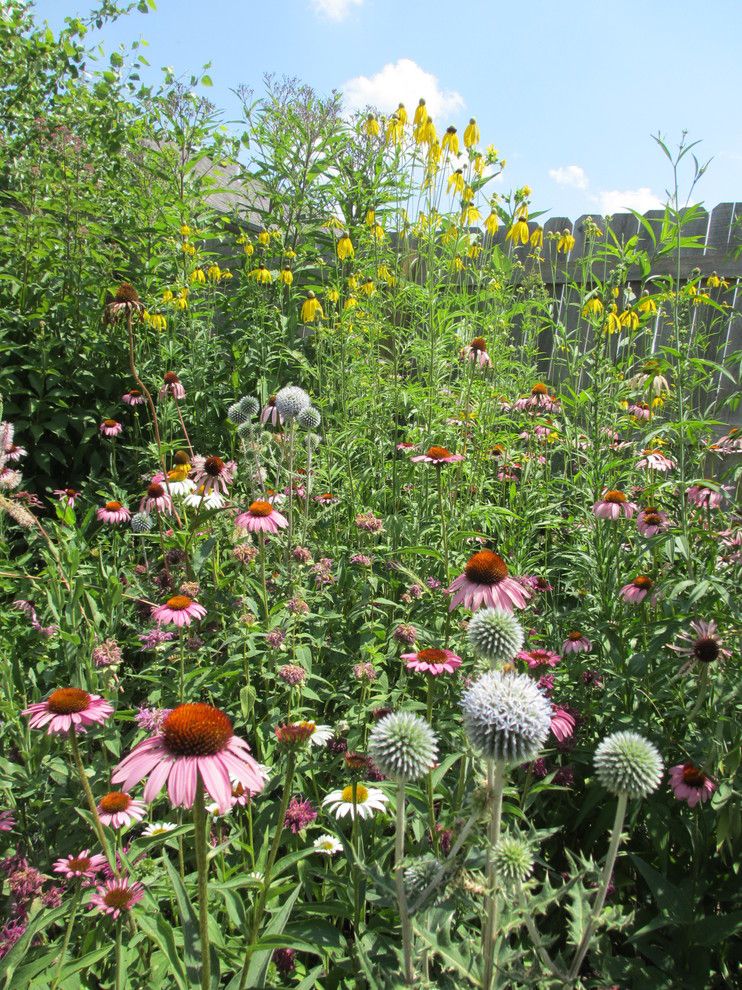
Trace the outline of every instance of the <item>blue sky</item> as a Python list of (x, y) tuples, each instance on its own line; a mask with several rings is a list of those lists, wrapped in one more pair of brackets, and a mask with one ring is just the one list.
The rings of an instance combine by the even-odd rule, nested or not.
[[(699, 158), (714, 158), (694, 197), (710, 208), (720, 202), (742, 200), (742, 119), (733, 97), (742, 91), (742, 60), (739, 56), (742, 15), (741, 0), (717, 0), (705, 6), (682, 0), (353, 0), (157, 0), (157, 10), (146, 15), (134, 14), (102, 32), (107, 51), (126, 41), (145, 39), (153, 75), (167, 64), (184, 76), (210, 61), (213, 87), (207, 94), (232, 119), (240, 106), (231, 91), (243, 82), (259, 91), (264, 72), (297, 76), (323, 93), (342, 88), (350, 103), (374, 102), (388, 112), (402, 99), (411, 110), (424, 95), (440, 131), (453, 122), (461, 133), (470, 115), (478, 119), (484, 144), (493, 143), (508, 162), (503, 186), (531, 185), (534, 208), (573, 218), (583, 213), (617, 212), (627, 206), (643, 210), (659, 205), (671, 180), (670, 166), (650, 136), (659, 132), (675, 143), (686, 128), (691, 139), (701, 139)], [(58, 28), (65, 16), (85, 14), (91, 6), (84, 0), (36, 0), (37, 13)]]

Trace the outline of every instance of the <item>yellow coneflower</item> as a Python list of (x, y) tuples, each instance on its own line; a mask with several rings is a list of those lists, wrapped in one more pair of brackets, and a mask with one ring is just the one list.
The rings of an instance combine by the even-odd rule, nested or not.
[(425, 122), (418, 127), (415, 133), (415, 138), (417, 143), (431, 145), (437, 141), (437, 133), (432, 118), (428, 118)]
[(698, 292), (694, 294), (692, 300), (694, 305), (703, 305), (711, 303), (711, 298), (707, 292)]
[(397, 145), (401, 143), (404, 137), (404, 126), (396, 114), (392, 114), (387, 122), (385, 139), (387, 144), (393, 144)]
[(294, 278), (292, 270), (287, 265), (280, 270), (279, 277), (280, 282), (286, 286), (291, 286)]
[(375, 223), (371, 230), (371, 234), (375, 241), (379, 243), (384, 240), (385, 234), (384, 228), (380, 224)]
[(178, 309), (183, 310), (188, 308), (189, 289), (186, 287), (180, 289), (177, 297), (175, 300), (175, 304)]
[(475, 118), (471, 118), (464, 132), (463, 140), (465, 148), (470, 148), (479, 143), (481, 138), (480, 131)]
[(150, 313), (145, 309), (143, 313), (143, 318), (146, 324), (155, 330), (161, 332), (165, 330), (167, 326), (166, 318), (160, 314), (154, 314)]
[(488, 234), (493, 235), (496, 233), (499, 228), (499, 217), (493, 209), (485, 220), (484, 225), (485, 230)]
[(245, 241), (243, 245), (243, 249), (246, 256), (251, 257), (254, 253), (254, 246), (250, 241)]
[(532, 233), (530, 237), (530, 245), (534, 248), (539, 248), (543, 246), (543, 229), (541, 226), (537, 226)]
[(462, 193), (462, 199), (465, 203), (469, 203), (473, 201), (475, 194), (473, 188), (467, 184), (464, 189)]
[(272, 284), (272, 276), (269, 270), (261, 263), (257, 268), (252, 270), (249, 274), (249, 277), (254, 278), (258, 284)]
[(441, 236), (441, 240), (442, 244), (446, 245), (450, 243), (454, 243), (458, 240), (459, 234), (458, 229), (453, 225), (449, 225), (444, 231)]
[(644, 290), (637, 306), (638, 311), (643, 315), (653, 315), (657, 313), (657, 305), (653, 298), (649, 294), (648, 290)]
[(620, 315), (620, 320), (621, 326), (625, 327), (633, 332), (638, 329), (640, 324), (639, 314), (634, 309), (625, 309)]
[(461, 223), (465, 225), (471, 225), (481, 218), (481, 211), (472, 203), (464, 203), (462, 207), (461, 216)]
[(343, 308), (345, 310), (349, 310), (354, 308), (358, 305), (358, 301), (355, 296), (351, 295), (346, 298)]
[(449, 151), (451, 155), (458, 155), (460, 151), (457, 129), (452, 125), (447, 128), (442, 140), (442, 149)]
[(515, 245), (522, 244), (524, 245), (528, 243), (530, 234), (527, 219), (521, 216), (515, 218), (506, 235), (506, 241), (510, 241)]
[(260, 245), (265, 247), (269, 245), (270, 241), (270, 234), (268, 230), (264, 229), (259, 232), (257, 239)]
[(310, 290), (307, 294), (307, 297), (301, 307), (300, 318), (303, 323), (312, 323), (319, 317), (320, 319), (324, 318), (324, 314), (321, 305), (314, 292)]
[(291, 260), (295, 259), (297, 256), (297, 252), (292, 249), (287, 249), (284, 253), (285, 258)]
[(453, 191), (455, 193), (463, 193), (465, 186), (465, 182), (462, 169), (456, 169), (449, 178), (447, 186), (449, 192)]
[(395, 114), (398, 120), (403, 127), (407, 124), (408, 120), (408, 114), (404, 103), (400, 102), (396, 111)]
[(335, 304), (339, 301), (340, 295), (339, 291), (334, 288), (327, 291), (327, 298), (331, 303)]
[(188, 238), (191, 233), (191, 228), (187, 224), (183, 224), (180, 228), (180, 233), (184, 238)]
[(371, 296), (375, 291), (375, 285), (373, 281), (370, 276), (366, 277), (360, 287), (360, 291), (367, 296)]
[(481, 244), (477, 243), (472, 243), (469, 247), (467, 251), (467, 255), (470, 259), (474, 259), (478, 258), (481, 254), (483, 249)]
[(342, 261), (353, 258), (355, 254), (354, 248), (348, 233), (346, 231), (340, 238), (337, 243), (337, 256)]
[(365, 222), (368, 227), (373, 227), (376, 221), (375, 214), (375, 210), (369, 209), (366, 214)]
[(233, 273), (229, 269), (225, 269), (221, 271), (220, 276), (221, 280), (229, 280), (233, 278)]
[(338, 218), (331, 214), (326, 220), (324, 226), (329, 229), (337, 229), (342, 230), (344, 227), (344, 223)]
[(352, 292), (358, 289), (359, 284), (357, 274), (351, 274), (347, 279), (347, 283), (348, 289)]
[(206, 275), (202, 269), (197, 268), (191, 273), (190, 278), (191, 283), (205, 284), (206, 280)]
[(181, 244), (181, 249), (184, 254), (191, 256), (195, 255), (196, 249), (194, 245), (189, 242), (185, 241)]
[(586, 301), (582, 310), (582, 314), (584, 318), (597, 317), (595, 318), (602, 316), (604, 309), (602, 301), (596, 296), (594, 296)]
[(428, 119), (428, 114), (426, 106), (426, 101), (422, 98), (421, 98), (415, 111), (413, 122), (416, 127), (425, 124)]
[(377, 268), (377, 278), (382, 282), (390, 286), (394, 286), (396, 283), (396, 278), (386, 263), (382, 263)]
[(456, 272), (461, 272), (464, 270), (465, 266), (463, 259), (457, 255), (453, 260), (453, 267)]
[(562, 232), (557, 241), (557, 252), (568, 254), (574, 247), (576, 242), (575, 239), (569, 230), (565, 228)]
[(208, 267), (206, 275), (209, 281), (218, 283), (222, 278), (224, 273), (223, 273), (218, 264), (214, 263)]
[(622, 325), (621, 320), (618, 314), (616, 303), (610, 303), (605, 325), (605, 332), (612, 335), (620, 331)]
[(166, 289), (163, 293), (163, 303), (172, 303), (175, 297), (171, 289)]
[(430, 144), (428, 151), (428, 168), (431, 169), (439, 164), (441, 157), (441, 144), (436, 140)]
[(477, 152), (474, 156), (472, 161), (475, 174), (481, 178), (484, 173), (486, 165), (486, 161), (481, 152)]
[(363, 129), (365, 134), (370, 137), (376, 137), (380, 136), (380, 126), (377, 117), (371, 114), (366, 117)]

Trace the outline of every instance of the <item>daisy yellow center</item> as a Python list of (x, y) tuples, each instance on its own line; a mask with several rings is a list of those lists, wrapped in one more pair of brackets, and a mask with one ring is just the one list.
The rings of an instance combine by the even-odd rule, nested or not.
[(450, 452), (447, 448), (439, 446), (431, 446), (426, 452), (426, 456), (433, 460), (442, 460), (451, 456)]
[(250, 505), (249, 510), (250, 515), (260, 517), (262, 518), (267, 517), (273, 512), (273, 506), (269, 502), (261, 500), (257, 500)]
[(47, 704), (49, 710), (55, 714), (69, 714), (81, 712), (88, 708), (90, 701), (90, 695), (82, 689), (76, 688), (63, 688), (55, 691), (48, 697)]
[(714, 638), (708, 637), (701, 637), (694, 642), (694, 655), (700, 661), (706, 663), (712, 662), (718, 658), (720, 652), (718, 643)]
[(685, 764), (682, 773), (683, 783), (689, 786), (699, 788), (703, 786), (706, 780), (706, 776), (704, 772), (699, 769), (692, 764)]
[(644, 576), (638, 576), (631, 582), (635, 587), (640, 589), (647, 590), (653, 586), (653, 582), (651, 578)]
[(68, 868), (73, 871), (78, 872), (84, 872), (89, 869), (91, 862), (90, 857), (81, 856), (81, 857), (71, 858), (68, 862)]
[(579, 630), (573, 630), (568, 633), (568, 639), (571, 641), (579, 641), (582, 637), (582, 632)]
[[(368, 790), (363, 784), (356, 784), (356, 804), (364, 804), (368, 798)], [(353, 786), (349, 785), (342, 790), (341, 795), (342, 801), (346, 803), (353, 803)]]
[(122, 508), (122, 504), (120, 502), (113, 500), (115, 501), (110, 501), (105, 504), (105, 508), (109, 511), (117, 511)]
[(536, 395), (548, 395), (548, 388), (545, 384), (541, 383), (537, 383), (532, 387), (531, 394), (535, 396)]
[(627, 500), (625, 493), (619, 490), (607, 490), (602, 500), (609, 503), (620, 504), (625, 503)]
[(482, 550), (474, 555), (465, 566), (465, 573), (467, 578), (476, 584), (491, 585), (498, 584), (508, 576), (508, 569), (502, 558), (491, 550)]
[(193, 601), (190, 597), (183, 595), (176, 595), (167, 600), (166, 606), (173, 611), (182, 611), (187, 610)]
[(177, 374), (171, 371), (167, 371), (164, 376), (164, 380), (165, 384), (170, 385), (175, 384), (179, 382), (179, 378)]
[(195, 756), (212, 756), (223, 751), (233, 734), (231, 721), (226, 714), (205, 703), (187, 703), (177, 707), (163, 720), (162, 733), (165, 747), (171, 755), (178, 757)]
[(149, 498), (156, 499), (161, 498), (165, 494), (165, 490), (161, 484), (155, 482), (149, 485), (147, 490), (147, 494)]
[(103, 421), (104, 425), (108, 428), (112, 428), (118, 425), (118, 421), (111, 419), (107, 419)]
[(437, 648), (427, 648), (418, 652), (417, 657), (418, 659), (428, 663), (442, 663), (446, 662), (448, 658), (446, 653), (444, 650)]
[(132, 902), (133, 896), (132, 891), (125, 887), (117, 887), (107, 891), (103, 898), (104, 903), (109, 907), (113, 909), (124, 910), (128, 910)]
[(224, 471), (225, 465), (222, 459), (217, 456), (209, 456), (204, 463), (204, 471), (209, 475), (215, 477), (219, 476)]
[(124, 811), (130, 806), (132, 800), (128, 794), (120, 791), (112, 791), (102, 797), (100, 801), (100, 808), (104, 813), (111, 814)]

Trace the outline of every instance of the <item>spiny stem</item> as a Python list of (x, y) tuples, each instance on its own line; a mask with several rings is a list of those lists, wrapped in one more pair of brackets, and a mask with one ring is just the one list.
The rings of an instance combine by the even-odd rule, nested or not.
[(500, 833), (505, 772), (505, 765), (502, 761), (488, 760), (487, 775), (487, 803), (489, 815), (487, 857), (487, 894), (485, 900), (485, 921), (483, 942), (484, 972), (482, 984), (483, 990), (494, 990), (496, 983), (494, 968), (494, 957), (498, 916), (498, 909), (496, 885), (496, 870), (494, 860), (494, 849), (499, 839)]
[(411, 985), (414, 981), (412, 929), (404, 885), (403, 862), (404, 856), (405, 816), (405, 787), (404, 782), (400, 781), (397, 787), (395, 849), (394, 872), (401, 926), (404, 968), (404, 979), (406, 983)]

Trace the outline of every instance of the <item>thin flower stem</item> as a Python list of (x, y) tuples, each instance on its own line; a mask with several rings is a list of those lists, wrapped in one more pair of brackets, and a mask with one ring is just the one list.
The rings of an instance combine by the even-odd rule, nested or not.
[(114, 986), (115, 990), (121, 990), (122, 985), (121, 978), (122, 977), (121, 966), (122, 934), (122, 919), (120, 916), (116, 922), (115, 953), (115, 964)]
[(60, 955), (57, 961), (53, 980), (50, 986), (50, 990), (56, 990), (61, 974), (62, 967), (66, 957), (73, 928), (82, 894), (82, 888), (81, 881), (77, 880), (72, 899), (71, 909), (66, 928)]
[(95, 830), (103, 852), (115, 874), (118, 875), (116, 860), (112, 856), (98, 812), (94, 797), (87, 778), (79, 747), (75, 730), (73, 729), (70, 734), (70, 743), (73, 757), (93, 821)]
[(626, 793), (620, 793), (618, 798), (609, 847), (599, 890), (586, 928), (569, 971), (567, 979), (569, 983), (574, 982), (578, 974), (589, 947), (590, 941), (594, 932), (605, 902), (608, 886), (611, 879), (620, 842), (622, 830), (625, 818), (628, 797)]
[(563, 982), (565, 978), (564, 974), (555, 965), (548, 952), (544, 946), (529, 907), (527, 903), (522, 888), (518, 895), (520, 908), (523, 916), (532, 942), (535, 950), (543, 964), (550, 973), (559, 980)]
[(174, 399), (181, 427), (192, 459), (194, 455), (194, 451), (189, 438), (180, 406), (178, 400), (174, 396)]
[(482, 986), (483, 990), (493, 990), (496, 985), (496, 976), (494, 968), (494, 960), (498, 914), (496, 883), (496, 870), (494, 862), (494, 849), (499, 840), (501, 824), (503, 794), (505, 778), (505, 765), (502, 761), (488, 760), (487, 775), (487, 803), (489, 816), (487, 858), (487, 894), (485, 900), (485, 917), (483, 939), (484, 971)]
[(413, 935), (404, 884), (404, 872), (403, 868), (405, 828), (405, 787), (404, 782), (400, 781), (397, 787), (395, 849), (394, 872), (401, 926), (405, 983), (409, 985), (414, 984), (413, 949)]
[(266, 560), (265, 537), (264, 532), (260, 531), (259, 534), (261, 572), (262, 597), (265, 623), (268, 624), (269, 614), (266, 575), (266, 570), (265, 566)]
[(202, 990), (210, 990), (211, 984), (211, 967), (208, 922), (208, 873), (206, 819), (203, 782), (199, 773), (193, 810), (194, 824), (194, 839), (198, 877), (199, 930), (200, 938), (201, 964), (201, 984)]

